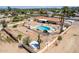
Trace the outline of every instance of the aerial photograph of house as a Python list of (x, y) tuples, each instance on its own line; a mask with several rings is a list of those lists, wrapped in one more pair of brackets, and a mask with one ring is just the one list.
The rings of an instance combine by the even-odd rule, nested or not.
[(0, 53), (79, 53), (79, 9), (78, 5), (77, 7), (71, 6), (27, 6), (29, 7), (25, 6), (0, 6)]

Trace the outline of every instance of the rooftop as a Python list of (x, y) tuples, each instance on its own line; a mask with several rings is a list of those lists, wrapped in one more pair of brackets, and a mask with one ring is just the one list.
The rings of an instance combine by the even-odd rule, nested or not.
[(47, 17), (42, 16), (38, 16), (34, 18), (39, 19), (45, 19), (49, 21), (53, 21), (58, 22), (60, 21), (59, 18)]

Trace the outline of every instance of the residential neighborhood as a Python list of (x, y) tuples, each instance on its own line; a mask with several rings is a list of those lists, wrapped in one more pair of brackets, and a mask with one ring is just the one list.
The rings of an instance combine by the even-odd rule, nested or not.
[(31, 8), (26, 8), (28, 6), (25, 6), (25, 8), (19, 8), (10, 6), (5, 6), (5, 8), (0, 8), (0, 53), (78, 53), (79, 51), (79, 46), (78, 48), (79, 42), (78, 44), (79, 38), (78, 40), (79, 36), (79, 7), (68, 6), (64, 6), (57, 8), (58, 7), (53, 7), (53, 6), (50, 8), (46, 7), (44, 9), (44, 7), (42, 8), (38, 6), (38, 8), (32, 7), (33, 8), (29, 7)]

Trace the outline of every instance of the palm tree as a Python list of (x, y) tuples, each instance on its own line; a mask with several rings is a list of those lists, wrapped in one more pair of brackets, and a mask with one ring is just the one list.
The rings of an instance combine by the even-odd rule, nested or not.
[(8, 6), (7, 9), (9, 11), (13, 10), (12, 9), (12, 8)]
[(73, 10), (75, 9), (70, 8), (66, 6), (62, 8), (62, 12), (66, 18), (67, 17), (75, 16), (75, 14), (73, 13), (77, 12)]
[(63, 28), (64, 22), (64, 16), (62, 14), (60, 17), (60, 33), (63, 32)]
[(65, 18), (66, 17), (69, 15), (70, 9), (69, 7), (65, 6), (62, 8), (61, 7), (61, 12)]
[(40, 48), (40, 42), (41, 44), (40, 34), (38, 34), (38, 38), (37, 42), (39, 43), (39, 50)]
[(64, 22), (65, 19), (63, 18), (66, 17), (74, 16), (74, 12), (72, 12), (70, 8), (66, 6), (65, 6), (62, 8), (61, 9), (60, 22), (61, 24), (60, 25), (61, 29), (60, 27), (60, 34), (63, 30)]

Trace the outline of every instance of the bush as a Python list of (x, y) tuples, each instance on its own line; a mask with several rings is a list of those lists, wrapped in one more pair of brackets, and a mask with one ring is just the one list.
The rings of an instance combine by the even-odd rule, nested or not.
[(13, 25), (13, 28), (16, 28), (17, 26), (18, 25)]
[(77, 34), (73, 34), (73, 36), (79, 36)]
[(48, 33), (48, 31), (46, 30), (43, 31), (44, 33)]
[(6, 40), (9, 44), (12, 40), (11, 38), (7, 36)]
[(16, 17), (13, 18), (13, 22), (16, 22), (21, 21), (25, 18), (21, 17), (16, 16)]
[(30, 40), (30, 39), (31, 38), (27, 37), (23, 39), (23, 42), (24, 44), (29, 46)]
[(17, 37), (20, 41), (22, 39), (22, 35), (20, 34), (19, 33)]
[(58, 39), (59, 41), (63, 39), (62, 38), (61, 36), (58, 36)]
[(34, 21), (37, 21), (39, 19), (34, 19)]
[(12, 23), (13, 22), (18, 22), (20, 20), (16, 19), (13, 19)]

